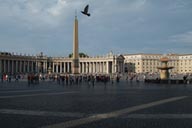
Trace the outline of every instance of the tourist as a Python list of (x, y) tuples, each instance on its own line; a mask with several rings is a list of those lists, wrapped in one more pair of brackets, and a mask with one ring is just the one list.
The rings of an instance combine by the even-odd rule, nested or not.
[(91, 78), (92, 85), (94, 88), (95, 79), (93, 75)]
[(12, 74), (8, 75), (8, 80), (10, 84), (11, 81), (11, 75)]

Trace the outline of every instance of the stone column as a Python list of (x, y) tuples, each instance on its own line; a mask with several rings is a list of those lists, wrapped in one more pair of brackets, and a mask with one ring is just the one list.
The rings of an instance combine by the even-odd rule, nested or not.
[(84, 73), (87, 73), (87, 66), (85, 61), (84, 63), (84, 70), (85, 68)]
[(110, 72), (114, 73), (114, 65), (115, 65), (113, 60), (112, 62), (112, 71)]
[(106, 65), (106, 73), (109, 74), (109, 62), (107, 60)]
[(62, 62), (60, 62), (60, 73), (62, 73)]
[(103, 62), (103, 73), (106, 73), (106, 62)]
[(101, 67), (101, 73), (103, 73), (103, 62), (100, 62), (100, 67), (101, 65), (100, 69)]
[(12, 71), (11, 71), (13, 74), (14, 70), (14, 60), (11, 60), (11, 67)]
[(100, 73), (100, 66), (98, 61), (97, 64), (97, 72)]
[(121, 66), (121, 73), (123, 73), (123, 64), (124, 63), (120, 62)]
[(84, 73), (84, 62), (82, 62), (82, 73)]
[(82, 62), (80, 62), (79, 65), (79, 73), (82, 73)]
[(41, 73), (44, 73), (45, 69), (45, 62), (43, 61), (44, 62), (40, 62), (41, 66)]
[(70, 70), (70, 64), (69, 63), (71, 62), (67, 62), (67, 71), (69, 74)]
[(48, 70), (47, 63), (49, 62), (45, 61), (45, 68), (44, 73), (47, 73), (47, 68)]
[(66, 73), (66, 62), (64, 62), (64, 73)]
[(87, 62), (83, 63), (85, 64), (85, 73), (87, 73)]
[(10, 71), (10, 60), (6, 60), (8, 61), (8, 74)]
[(21, 61), (17, 60), (17, 72), (20, 72), (20, 62)]
[(30, 71), (30, 61), (28, 59), (27, 64), (27, 73), (31, 72)]
[(89, 62), (89, 73), (91, 73), (91, 67), (92, 69), (91, 65), (91, 62)]
[(37, 60), (36, 65), (36, 73), (39, 73), (39, 62)]
[(87, 62), (85, 62), (85, 73), (87, 73)]
[(0, 73), (2, 73), (2, 60), (0, 60)]
[(86, 73), (86, 62), (84, 62), (84, 73)]
[(87, 64), (87, 73), (89, 73), (89, 69), (90, 65), (89, 67), (89, 62), (85, 63)]
[(23, 69), (24, 74), (26, 71), (26, 61), (23, 61), (23, 67), (22, 65)]
[(31, 71), (33, 74), (34, 70), (34, 61), (29, 62), (31, 63)]
[(101, 73), (100, 70), (100, 62), (97, 62), (97, 69), (99, 73)]
[(94, 73), (94, 62), (91, 62), (92, 67), (92, 71), (90, 72)]
[(102, 73), (102, 62), (99, 62), (100, 69), (100, 73)]
[(93, 65), (92, 72), (93, 73), (95, 73), (95, 62), (92, 62), (92, 67)]
[(23, 66), (22, 64), (23, 70), (24, 74), (26, 70), (26, 63), (25, 62), (27, 61), (23, 61)]
[(66, 67), (65, 65), (66, 74), (68, 71), (68, 62), (65, 63)]
[(23, 66), (24, 68), (23, 64), (23, 60), (21, 60), (20, 63), (20, 72), (23, 72)]
[(58, 73), (58, 69), (59, 65), (58, 66), (59, 63), (57, 61), (56, 66), (56, 73)]
[(119, 62), (120, 70), (121, 73), (122, 71), (122, 64), (123, 63)]
[(94, 68), (95, 72), (94, 70), (95, 74), (97, 71), (96, 63), (98, 62), (94, 62), (94, 64), (95, 70)]
[(55, 71), (55, 63), (53, 61), (52, 70), (53, 74)]
[(63, 72), (64, 74), (64, 68), (63, 70), (64, 62), (61, 62), (60, 70), (62, 74)]
[(100, 73), (98, 72), (100, 72), (99, 68), (99, 64), (100, 63), (96, 62), (96, 72)]
[(91, 62), (91, 73), (93, 73), (93, 62)]
[(3, 63), (4, 67), (4, 72), (6, 73), (7, 72), (6, 65), (6, 60), (3, 61), (4, 65)]
[(123, 67), (122, 71), (124, 74), (125, 71), (124, 62), (122, 62), (122, 69)]
[(116, 70), (118, 70), (117, 67), (117, 60), (115, 60), (115, 68), (114, 66), (115, 70), (115, 73), (119, 72)]
[(29, 61), (29, 72), (33, 72), (33, 61)]

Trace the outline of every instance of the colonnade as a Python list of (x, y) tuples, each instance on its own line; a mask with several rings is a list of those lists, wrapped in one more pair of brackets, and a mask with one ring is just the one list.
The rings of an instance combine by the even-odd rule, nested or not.
[(57, 62), (48, 62), (49, 67), (47, 68), (51, 68), (51, 72), (54, 73), (71, 73), (72, 69), (72, 62), (65, 62), (59, 61)]
[[(107, 62), (80, 62), (79, 65), (79, 73), (85, 74), (90, 73), (109, 73), (109, 63)], [(52, 73), (71, 73), (72, 69), (72, 62), (51, 62), (53, 63), (49, 63), (50, 68), (51, 66)]]
[[(68, 73), (72, 73), (72, 58), (46, 58), (29, 57), (15, 56), (0, 57), (0, 73), (10, 73), (14, 74), (19, 73), (54, 73), (59, 74)], [(115, 58), (95, 58), (80, 58), (79, 63), (79, 73), (84, 74), (106, 74), (124, 72), (124, 64), (122, 60), (119, 60)]]
[(46, 61), (42, 61), (28, 60), (20, 59), (22, 60), (14, 59), (1, 59), (0, 62), (0, 73), (10, 73), (14, 74), (19, 73), (46, 73), (47, 71), (47, 63)]
[(109, 72), (109, 62), (80, 62), (79, 72), (82, 73), (99, 73), (108, 74)]
[[(124, 70), (124, 63), (122, 62), (114, 61), (116, 62), (110, 61), (81, 61), (80, 59), (79, 66), (79, 73), (82, 74), (94, 74), (92, 73), (107, 74), (112, 73), (123, 72)], [(72, 61), (68, 62), (60, 61), (59, 60), (55, 61), (53, 59), (53, 62), (48, 62), (48, 68), (52, 69), (50, 73), (71, 73), (72, 71)]]

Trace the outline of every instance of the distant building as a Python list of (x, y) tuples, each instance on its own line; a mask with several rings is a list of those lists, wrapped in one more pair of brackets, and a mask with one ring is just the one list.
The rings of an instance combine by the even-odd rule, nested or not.
[(178, 72), (181, 73), (192, 73), (192, 54), (184, 54), (179, 56), (179, 60), (177, 64), (178, 64)]
[[(148, 72), (153, 73), (158, 72), (160, 71), (156, 68), (159, 66), (161, 66), (161, 62), (159, 60), (165, 55), (161, 54), (146, 54), (140, 53), (138, 54), (126, 54), (124, 55), (125, 61), (124, 60), (125, 64), (124, 62), (125, 71), (129, 72), (142, 73), (146, 73)], [(168, 57), (170, 61), (168, 63), (169, 66), (173, 66), (174, 68), (170, 70), (170, 72), (175, 73), (192, 73), (192, 54), (167, 54), (166, 56)]]

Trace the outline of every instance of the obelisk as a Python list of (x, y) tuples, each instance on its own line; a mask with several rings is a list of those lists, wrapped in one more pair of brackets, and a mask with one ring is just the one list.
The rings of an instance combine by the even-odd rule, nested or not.
[(79, 54), (78, 39), (78, 23), (77, 16), (75, 16), (74, 28), (73, 33), (73, 60), (72, 73), (75, 74), (79, 74)]

